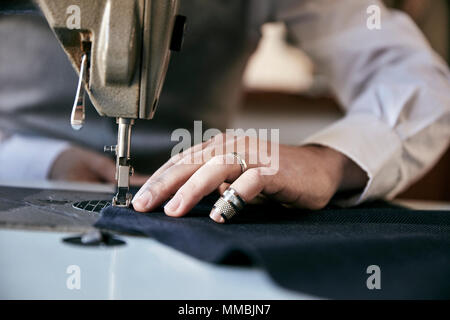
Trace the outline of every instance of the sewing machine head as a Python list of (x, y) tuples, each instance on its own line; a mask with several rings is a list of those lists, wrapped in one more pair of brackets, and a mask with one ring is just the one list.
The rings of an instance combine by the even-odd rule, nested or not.
[(178, 0), (76, 0), (36, 0), (79, 76), (79, 82), (71, 118), (71, 124), (74, 129), (80, 129), (84, 122), (85, 92), (87, 92), (99, 115), (116, 118), (118, 126), (118, 144), (104, 149), (116, 153), (116, 178), (118, 182), (118, 192), (113, 201), (114, 205), (129, 206), (131, 199), (129, 192), (129, 178), (133, 171), (130, 162), (130, 150), (131, 128), (135, 119), (151, 119), (156, 109), (168, 66), (171, 50), (180, 50), (184, 30), (185, 18), (177, 14)]

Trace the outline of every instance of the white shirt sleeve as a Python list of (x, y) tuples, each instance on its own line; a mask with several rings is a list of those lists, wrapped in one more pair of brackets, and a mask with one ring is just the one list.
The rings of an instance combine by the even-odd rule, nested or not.
[[(329, 86), (346, 112), (345, 117), (331, 126), (307, 139), (303, 143), (324, 145), (342, 152), (367, 172), (369, 180), (363, 192), (350, 200), (347, 204), (356, 204), (364, 200), (377, 197), (391, 198), (422, 176), (437, 160), (447, 147), (450, 140), (450, 75), (447, 65), (435, 54), (410, 18), (399, 12), (386, 9), (380, 1), (342, 0), (312, 0), (306, 1), (282, 0), (276, 2), (276, 18), (285, 21), (292, 35), (303, 49), (312, 57), (319, 71), (329, 79)], [(381, 30), (369, 30), (366, 23), (369, 16), (366, 9), (371, 5), (377, 5), (381, 11)]]
[(44, 138), (38, 138), (26, 137), (18, 135), (14, 135), (0, 142), (0, 180), (5, 181), (26, 181), (47, 180), (52, 164), (58, 155), (70, 146), (69, 142)]

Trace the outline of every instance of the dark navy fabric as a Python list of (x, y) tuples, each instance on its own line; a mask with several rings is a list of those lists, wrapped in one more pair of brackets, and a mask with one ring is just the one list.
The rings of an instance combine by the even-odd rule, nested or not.
[[(165, 215), (161, 209), (147, 214), (138, 213), (132, 210), (109, 207), (102, 210), (102, 218), (95, 224), (99, 228), (148, 236), (194, 257), (208, 262), (222, 264), (255, 264), (263, 267), (277, 283), (286, 288), (327, 298), (345, 298), (368, 299), (391, 298), (406, 299), (450, 298), (450, 212), (436, 211), (414, 211), (377, 202), (350, 209), (330, 207), (317, 212), (311, 212), (284, 208), (275, 204), (260, 206), (250, 206), (230, 224), (220, 225), (213, 222), (208, 216), (215, 197), (208, 197), (184, 218), (172, 218)], [(381, 289), (368, 290), (366, 283), (368, 276), (367, 267), (371, 265), (378, 265), (381, 270)]]

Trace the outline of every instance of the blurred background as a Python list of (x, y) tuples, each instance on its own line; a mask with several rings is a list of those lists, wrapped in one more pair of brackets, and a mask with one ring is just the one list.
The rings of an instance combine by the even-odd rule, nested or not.
[[(299, 144), (298, 137), (306, 137), (322, 129), (343, 116), (341, 108), (332, 96), (327, 92), (324, 78), (316, 72), (312, 62), (305, 53), (289, 44), (285, 26), (278, 23), (272, 23), (263, 26), (262, 30), (263, 36), (256, 52), (251, 58), (244, 76), (244, 82), (245, 88), (242, 108), (239, 114), (239, 118), (235, 118), (232, 123), (232, 127), (239, 128), (280, 128), (280, 138), (282, 143), (291, 144)], [(436, 52), (449, 63), (450, 60), (450, 26), (449, 22), (450, 12), (450, 0), (385, 0), (386, 5), (392, 8), (406, 12), (415, 22), (425, 35)], [(450, 149), (430, 172), (398, 197), (399, 198), (442, 201), (450, 201)], [(14, 0), (15, 7), (22, 5), (24, 10), (29, 7), (29, 0)], [(0, 0), (0, 4), (7, 7), (8, 1)]]
[[(326, 91), (321, 75), (314, 72), (314, 66), (310, 59), (301, 51), (289, 45), (284, 24), (272, 23), (263, 26), (263, 35), (257, 51), (250, 60), (244, 78), (245, 90), (243, 106), (238, 118), (234, 119), (233, 127), (248, 128), (280, 128), (280, 142), (290, 144), (298, 144), (295, 138), (301, 136), (307, 136), (325, 127), (340, 118), (343, 114), (337, 102)], [(449, 46), (450, 40), (450, 5), (448, 0), (384, 0), (388, 6), (406, 12), (415, 22), (425, 35), (436, 52), (449, 62), (450, 58)], [(433, 169), (425, 176), (400, 195), (398, 198), (423, 200), (450, 201), (450, 148)]]

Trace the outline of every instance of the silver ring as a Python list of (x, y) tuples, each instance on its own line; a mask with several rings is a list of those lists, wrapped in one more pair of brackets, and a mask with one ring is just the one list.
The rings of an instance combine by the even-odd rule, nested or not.
[(218, 210), (225, 221), (229, 221), (231, 219), (240, 211), (244, 208), (245, 202), (238, 194), (233, 188), (228, 188), (220, 198), (218, 199), (214, 205), (214, 209)]
[(248, 167), (246, 162), (244, 158), (239, 155), (238, 153), (234, 152), (230, 153), (237, 159), (241, 167), (241, 173), (244, 173), (247, 169)]

